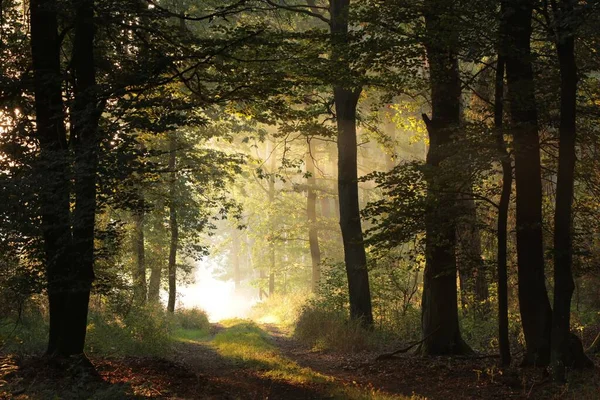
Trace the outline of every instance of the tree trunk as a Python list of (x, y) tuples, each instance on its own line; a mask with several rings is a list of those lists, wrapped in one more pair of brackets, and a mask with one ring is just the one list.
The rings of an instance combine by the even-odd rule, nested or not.
[(176, 163), (176, 156), (177, 148), (176, 133), (172, 132), (169, 137), (169, 170), (171, 175), (170, 179), (169, 208), (169, 222), (171, 237), (168, 264), (168, 287), (169, 291), (167, 308), (168, 312), (173, 313), (175, 309), (176, 295), (176, 263), (178, 243), (177, 203), (176, 182), (177, 178)]
[(559, 140), (559, 155), (556, 194), (554, 245), (554, 303), (552, 319), (551, 348), (551, 360), (553, 379), (563, 382), (566, 378), (565, 367), (578, 366), (585, 366), (587, 359), (581, 364), (579, 358), (586, 355), (576, 353), (576, 349), (571, 348), (570, 321), (571, 303), (574, 286), (572, 270), (572, 204), (574, 192), (574, 178), (576, 158), (576, 135), (577, 69), (575, 57), (574, 16), (574, 8), (576, 3), (572, 0), (562, 0), (554, 10), (557, 39), (556, 44), (559, 62), (561, 82)]
[(317, 292), (320, 279), (320, 270), (321, 256), (318, 237), (317, 216), (317, 211), (316, 207), (317, 203), (317, 193), (315, 189), (316, 185), (315, 170), (315, 166), (313, 156), (311, 149), (311, 142), (308, 143), (309, 150), (306, 156), (307, 188), (307, 210), (309, 242), (312, 268), (311, 281), (311, 286), (313, 294)]
[(259, 300), (263, 300), (264, 298), (268, 298), (268, 296), (265, 291), (263, 287), (266, 276), (265, 271), (261, 269), (259, 272), (259, 282), (260, 280), (259, 289)]
[(497, 262), (498, 280), (497, 284), (498, 300), (498, 313), (499, 329), (498, 333), (501, 362), (502, 366), (509, 366), (511, 362), (509, 335), (508, 302), (507, 250), (507, 236), (508, 214), (512, 189), (512, 169), (511, 160), (506, 148), (503, 133), (503, 114), (505, 62), (503, 55), (498, 55), (495, 83), (495, 100), (494, 121), (498, 151), (501, 159), (502, 173), (502, 187), (497, 220)]
[[(364, 326), (372, 326), (373, 322), (371, 299), (367, 266), (360, 215), (357, 168), (357, 134), (356, 129), (357, 105), (362, 89), (336, 83), (334, 94), (338, 139), (338, 183), (340, 224), (342, 235), (345, 261), (349, 290), (350, 315), (352, 319), (360, 320)], [(349, 39), (348, 30), (349, 6), (350, 0), (330, 0), (332, 54), (332, 58), (345, 77), (350, 77), (350, 65), (347, 59), (346, 49)]]
[(98, 126), (103, 107), (100, 102), (97, 91), (94, 55), (94, 38), (95, 34), (93, 0), (74, 0), (73, 5), (76, 11), (75, 19), (75, 35), (73, 47), (74, 89), (74, 103), (71, 110), (71, 134), (75, 142), (75, 192), (76, 196), (73, 226), (74, 262), (71, 275), (73, 283), (70, 293), (67, 312), (71, 317), (65, 329), (64, 342), (62, 353), (66, 355), (82, 354), (84, 349), (91, 287), (94, 279), (94, 250), (96, 203), (96, 178), (98, 166), (98, 149), (99, 145)]
[(160, 299), (160, 289), (162, 270), (162, 265), (159, 261), (152, 263), (151, 268), (151, 272), (148, 284), (148, 302), (152, 304), (157, 304)]
[(457, 226), (457, 265), (459, 273), (461, 294), (461, 301), (463, 307), (468, 306), (467, 309), (473, 309), (478, 315), (483, 317), (487, 315), (487, 302), (489, 297), (489, 293), (482, 255), (481, 236), (479, 228), (477, 224), (477, 211), (475, 202), (473, 196), (472, 190), (468, 190), (470, 191), (462, 196), (459, 201), (461, 206), (460, 211), (461, 221)]
[(457, 270), (455, 254), (456, 236), (456, 224), (455, 220), (456, 203), (454, 183), (440, 176), (438, 169), (441, 163), (447, 156), (446, 146), (452, 141), (452, 134), (459, 128), (461, 91), (457, 57), (454, 48), (457, 38), (449, 36), (444, 29), (446, 21), (442, 21), (441, 16), (447, 17), (453, 13), (452, 7), (442, 0), (428, 0), (426, 4), (426, 48), (430, 70), (432, 118), (423, 115), (429, 135), (430, 147), (427, 156), (428, 169), (426, 176), (428, 186), (425, 222), (426, 226), (426, 261), (422, 302), (422, 332), (423, 342), (418, 349), (420, 353), (426, 355), (468, 354), (472, 351), (462, 339), (459, 328), (456, 277)]
[(236, 228), (232, 232), (232, 244), (231, 253), (232, 261), (235, 292), (238, 292), (240, 289), (241, 276), (240, 269), (240, 253), (241, 249), (240, 242), (240, 233)]
[(47, 354), (56, 354), (59, 350), (59, 343), (67, 315), (66, 311), (67, 297), (67, 279), (70, 269), (71, 234), (70, 229), (70, 181), (68, 171), (68, 153), (63, 110), (58, 30), (56, 11), (57, 5), (55, 0), (32, 0), (30, 10), (31, 41), (35, 96), (36, 129), (41, 151), (40, 180), (39, 185), (46, 270), (48, 290), (50, 322)]
[(134, 212), (135, 233), (134, 231), (135, 239), (134, 237), (135, 252), (137, 260), (134, 276), (134, 296), (136, 304), (141, 305), (145, 304), (147, 296), (146, 273), (144, 227), (144, 220), (145, 218), (143, 209)]
[(276, 157), (274, 148), (270, 153), (271, 160), (270, 167), (270, 172), (268, 190), (268, 199), (271, 210), (269, 225), (270, 223), (270, 235), (271, 239), (269, 245), (269, 256), (270, 262), (269, 271), (268, 292), (268, 296), (271, 297), (275, 291), (275, 280), (276, 260), (275, 237), (275, 231), (276, 225), (274, 220), (275, 218), (274, 204), (275, 200), (275, 179)]
[(519, 286), (519, 304), (526, 345), (526, 353), (523, 363), (530, 365), (547, 365), (549, 361), (550, 349), (551, 309), (545, 285), (543, 240), (542, 235), (542, 194), (540, 152), (538, 130), (538, 124), (530, 44), (532, 28), (532, 15), (534, 0), (506, 0), (506, 11), (503, 16), (506, 29), (506, 72), (510, 102), (511, 128), (513, 133), (515, 154), (516, 210), (517, 250)]

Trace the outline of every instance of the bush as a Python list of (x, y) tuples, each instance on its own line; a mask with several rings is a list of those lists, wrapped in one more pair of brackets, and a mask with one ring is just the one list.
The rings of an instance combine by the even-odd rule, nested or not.
[(275, 294), (263, 301), (255, 305), (252, 310), (251, 315), (252, 319), (261, 323), (275, 323), (287, 328), (293, 327), (301, 312), (302, 307), (305, 305), (310, 295), (305, 292), (295, 292), (295, 293), (284, 295)]
[(131, 310), (126, 317), (122, 318), (108, 312), (90, 311), (86, 344), (86, 351), (106, 355), (148, 355), (163, 356), (171, 350), (171, 333), (169, 321), (165, 311), (157, 308), (145, 307), (140, 307)]
[(368, 349), (372, 333), (362, 328), (359, 321), (349, 321), (344, 312), (326, 309), (313, 302), (303, 307), (297, 320), (294, 333), (297, 338), (318, 350), (333, 350), (343, 352), (353, 352)]
[(197, 330), (208, 331), (210, 328), (210, 323), (206, 312), (198, 308), (193, 308), (191, 309), (180, 309), (175, 312), (174, 319), (175, 323), (179, 328), (191, 330)]
[(24, 310), (19, 319), (9, 318), (2, 319), (0, 322), (0, 345), (3, 351), (24, 354), (42, 353), (46, 349), (48, 338), (48, 324), (42, 313), (33, 306)]

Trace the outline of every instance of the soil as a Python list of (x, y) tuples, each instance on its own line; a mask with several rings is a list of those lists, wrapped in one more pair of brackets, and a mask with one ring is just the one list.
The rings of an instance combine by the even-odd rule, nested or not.
[[(181, 342), (176, 345), (173, 355), (166, 359), (138, 357), (109, 358), (103, 357), (90, 357), (100, 376), (83, 377), (57, 371), (43, 358), (5, 355), (0, 358), (0, 399), (82, 399), (86, 398), (105, 399), (270, 399), (294, 400), (299, 399), (326, 399), (331, 397), (326, 387), (320, 384), (296, 385), (265, 378), (261, 372), (222, 357), (207, 343)], [(275, 326), (265, 325), (265, 329), (284, 356), (303, 366), (334, 378), (338, 386), (351, 386), (363, 388), (366, 392), (387, 394), (416, 395), (429, 399), (453, 400), (466, 399), (517, 399), (600, 398), (600, 382), (597, 369), (574, 374), (568, 387), (552, 384), (543, 369), (498, 369), (496, 358), (425, 358), (407, 354), (388, 360), (376, 361), (377, 353), (340, 354), (313, 351), (282, 332)], [(584, 383), (586, 391), (578, 392), (576, 388)]]

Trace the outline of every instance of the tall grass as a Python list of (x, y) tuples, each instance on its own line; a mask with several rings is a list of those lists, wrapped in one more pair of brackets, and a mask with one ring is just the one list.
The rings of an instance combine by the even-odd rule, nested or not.
[[(195, 340), (207, 336), (210, 330), (210, 325), (206, 313), (199, 309), (190, 309), (178, 310), (172, 316), (159, 306), (132, 307), (124, 316), (106, 305), (94, 300), (90, 307), (86, 340), (86, 353), (93, 355), (110, 356), (166, 356), (171, 352), (174, 341), (184, 339)], [(1, 350), (8, 353), (29, 354), (39, 354), (45, 351), (48, 338), (48, 318), (43, 300), (29, 303), (18, 316), (10, 315), (0, 320), (0, 342)]]

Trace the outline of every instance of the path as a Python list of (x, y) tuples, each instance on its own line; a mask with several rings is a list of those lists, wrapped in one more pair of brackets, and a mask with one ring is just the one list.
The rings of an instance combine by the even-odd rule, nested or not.
[[(171, 357), (164, 359), (148, 357), (91, 358), (102, 379), (85, 383), (79, 379), (46, 366), (41, 358), (17, 359), (11, 356), (0, 357), (0, 399), (28, 400), (54, 398), (69, 399), (210, 399), (289, 400), (312, 399), (368, 399), (377, 400), (423, 398), (434, 400), (491, 399), (600, 399), (600, 380), (596, 371), (573, 375), (568, 389), (554, 386), (537, 370), (524, 371), (516, 369), (501, 372), (495, 367), (493, 359), (473, 360), (406, 356), (388, 361), (374, 361), (376, 354), (366, 352), (352, 355), (344, 355), (312, 351), (273, 325), (258, 326), (248, 322), (239, 322), (227, 327), (216, 326), (211, 335), (195, 340), (181, 340), (175, 344)], [(586, 382), (586, 391), (572, 392), (579, 382)]]

